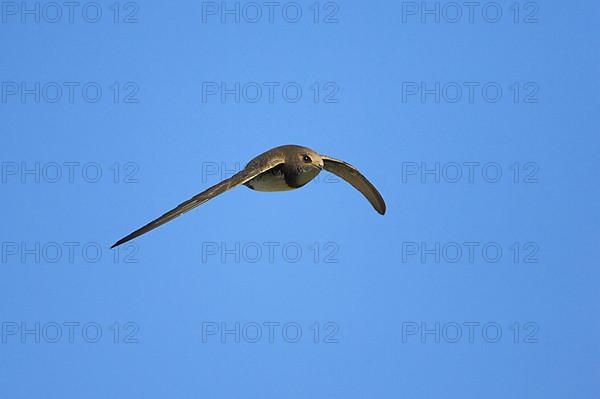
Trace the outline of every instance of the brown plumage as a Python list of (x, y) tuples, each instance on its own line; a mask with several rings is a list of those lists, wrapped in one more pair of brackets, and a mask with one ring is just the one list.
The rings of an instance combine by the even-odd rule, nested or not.
[(385, 214), (386, 208), (383, 198), (374, 186), (353, 166), (343, 161), (319, 154), (308, 148), (295, 145), (284, 145), (270, 150), (252, 159), (242, 171), (198, 194), (161, 216), (116, 242), (111, 248), (115, 247), (134, 239), (145, 233), (154, 229), (217, 196), (228, 190), (243, 184), (254, 190), (261, 191), (282, 191), (300, 188), (316, 177), (322, 169), (326, 170), (337, 175), (349, 183), (364, 195), (379, 214)]

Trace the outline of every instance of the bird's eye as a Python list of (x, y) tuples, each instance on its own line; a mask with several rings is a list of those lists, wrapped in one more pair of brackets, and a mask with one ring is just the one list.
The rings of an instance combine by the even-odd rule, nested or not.
[(307, 163), (308, 163), (312, 162), (311, 158), (307, 155), (305, 154), (303, 157), (303, 161)]

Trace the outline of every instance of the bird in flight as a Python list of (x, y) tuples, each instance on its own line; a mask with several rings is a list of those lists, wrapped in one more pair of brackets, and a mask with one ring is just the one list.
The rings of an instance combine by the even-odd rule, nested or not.
[(379, 214), (384, 215), (386, 210), (386, 205), (381, 195), (373, 185), (353, 166), (343, 161), (319, 154), (308, 148), (296, 145), (283, 145), (267, 151), (251, 160), (243, 170), (185, 201), (173, 209), (116, 242), (111, 248), (121, 245), (146, 233), (223, 193), (242, 184), (254, 190), (268, 192), (292, 190), (302, 187), (313, 179), (324, 169), (342, 178), (363, 194)]

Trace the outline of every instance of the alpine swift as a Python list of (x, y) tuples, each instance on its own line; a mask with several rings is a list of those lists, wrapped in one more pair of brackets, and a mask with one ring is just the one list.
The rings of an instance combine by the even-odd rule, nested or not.
[(116, 242), (111, 248), (115, 247), (136, 238), (145, 233), (152, 230), (219, 195), (226, 191), (243, 184), (253, 190), (269, 192), (293, 190), (302, 187), (313, 179), (324, 169), (342, 178), (363, 194), (379, 214), (384, 215), (386, 210), (386, 205), (381, 195), (373, 185), (353, 166), (343, 161), (319, 154), (308, 148), (296, 145), (283, 145), (267, 151), (251, 160), (243, 170), (185, 201), (173, 209)]

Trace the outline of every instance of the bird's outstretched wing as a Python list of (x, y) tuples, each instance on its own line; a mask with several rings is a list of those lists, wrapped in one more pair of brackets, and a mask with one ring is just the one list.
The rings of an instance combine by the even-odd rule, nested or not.
[(243, 184), (264, 172), (284, 162), (284, 158), (275, 156), (261, 159), (257, 159), (246, 166), (246, 168), (233, 176), (217, 184), (187, 200), (168, 212), (118, 241), (110, 247), (113, 248), (134, 239), (147, 232), (152, 230), (169, 221), (221, 194), (228, 190)]
[(384, 201), (381, 195), (375, 187), (353, 166), (343, 161), (326, 156), (322, 156), (324, 163), (324, 169), (342, 178), (363, 194), (379, 214), (385, 214), (386, 206)]

